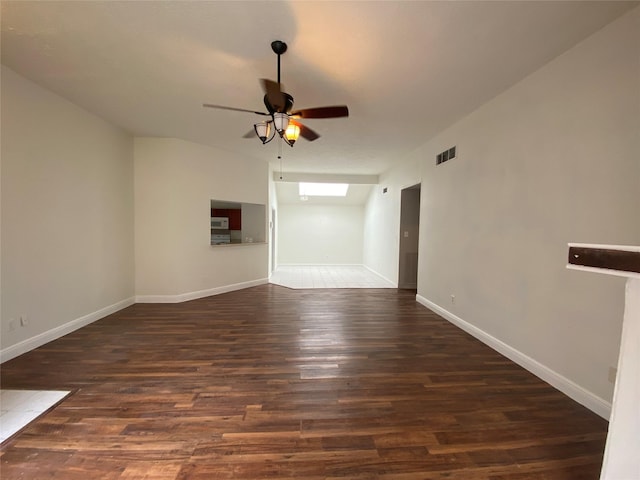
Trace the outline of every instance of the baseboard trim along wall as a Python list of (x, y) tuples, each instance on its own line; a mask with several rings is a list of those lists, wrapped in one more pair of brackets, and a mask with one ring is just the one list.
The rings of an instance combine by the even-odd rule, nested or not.
[(482, 342), (543, 380), (603, 418), (608, 420), (611, 413), (611, 404), (551, 369), (466, 321), (420, 295), (416, 295), (416, 301), (436, 313)]
[(209, 296), (221, 294), (252, 287), (269, 283), (267, 278), (260, 279), (234, 284), (197, 291), (174, 295), (139, 295), (135, 297), (136, 303), (178, 303), (186, 301), (193, 300)]
[(365, 268), (391, 285), (392, 285), (397, 288), (398, 287), (398, 283), (393, 281), (382, 275), (368, 266), (366, 265), (361, 265)]
[(71, 321), (10, 346), (0, 351), (0, 363), (3, 363), (14, 358), (30, 351), (81, 328), (131, 305), (134, 303), (134, 298), (131, 297)]
[(199, 291), (176, 295), (147, 295), (132, 297), (121, 301), (81, 317), (8, 347), (0, 351), (0, 363), (3, 363), (61, 337), (136, 303), (176, 303), (247, 288), (268, 283), (268, 279), (261, 279), (252, 281), (235, 284)]

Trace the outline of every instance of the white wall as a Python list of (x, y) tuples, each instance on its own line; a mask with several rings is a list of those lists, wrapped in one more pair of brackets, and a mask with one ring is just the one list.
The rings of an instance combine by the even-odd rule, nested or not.
[(277, 265), (311, 264), (321, 265), (362, 264), (364, 213), (364, 207), (356, 205), (330, 205), (308, 204), (304, 205), (286, 204), (280, 204), (278, 211), (278, 252)]
[(266, 162), (242, 158), (228, 152), (176, 139), (166, 138), (135, 138), (135, 236), (136, 293), (138, 301), (177, 301), (209, 295), (223, 291), (265, 282), (268, 277), (268, 244), (217, 246), (210, 246), (210, 200), (215, 199), (268, 205), (268, 166)]
[(268, 204), (262, 204), (242, 203), (241, 214), (241, 223), (242, 227), (241, 234), (241, 239), (244, 243), (246, 241), (257, 242), (264, 242), (268, 240), (266, 232), (267, 228), (267, 214)]
[(273, 179), (273, 172), (271, 167), (269, 167), (268, 176), (269, 174), (269, 208), (267, 212), (268, 220), (268, 228), (267, 233), (270, 245), (269, 248), (269, 277), (277, 265), (277, 260), (278, 242), (277, 242), (279, 218), (278, 207), (278, 202), (275, 182)]
[[(133, 202), (133, 142), (129, 135), (2, 66), (2, 122), (1, 145), (2, 169), (2, 238), (1, 242), (2, 308), (1, 332), (2, 361), (14, 357), (132, 302), (134, 293)], [(28, 325), (21, 328), (18, 318), (26, 315)]]
[[(434, 138), (409, 156), (423, 165), (418, 295), (558, 375), (559, 380), (567, 379), (595, 410), (611, 401), (613, 385), (608, 381), (608, 368), (616, 365), (623, 312), (623, 280), (586, 275), (565, 269), (568, 242), (640, 245), (638, 207), (640, 203), (640, 65), (640, 9), (636, 8)], [(460, 157), (436, 167), (435, 154), (453, 145), (457, 145)], [(455, 294), (455, 304), (451, 304), (450, 295)]]
[[(420, 183), (420, 158), (413, 158), (401, 161), (399, 166), (381, 175), (379, 180), (379, 184), (374, 186), (365, 207), (363, 259), (363, 264), (397, 286), (398, 282), (398, 269), (399, 265), (401, 193), (403, 189)], [(385, 187), (387, 192), (383, 193)]]
[(620, 353), (613, 405), (604, 457), (601, 480), (614, 480), (637, 477), (640, 470), (640, 458), (637, 453), (640, 449), (640, 384), (640, 350), (637, 345), (640, 337), (640, 278), (631, 274), (626, 283), (625, 308), (623, 326), (623, 336), (620, 348)]

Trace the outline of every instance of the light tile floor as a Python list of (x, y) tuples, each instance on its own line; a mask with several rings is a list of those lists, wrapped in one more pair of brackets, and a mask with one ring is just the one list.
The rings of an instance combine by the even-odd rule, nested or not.
[(319, 288), (397, 288), (392, 283), (362, 266), (337, 265), (339, 266), (278, 266), (271, 276), (269, 282), (290, 288), (296, 289)]
[(3, 442), (39, 416), (68, 395), (70, 391), (45, 391), (23, 390), (0, 390), (0, 443)]

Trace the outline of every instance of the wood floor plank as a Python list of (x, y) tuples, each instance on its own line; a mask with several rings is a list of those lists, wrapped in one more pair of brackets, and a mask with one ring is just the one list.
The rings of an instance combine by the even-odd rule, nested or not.
[(598, 479), (608, 423), (416, 302), (414, 292), (387, 289), (293, 290), (273, 285), (262, 286), (178, 304), (136, 304), (2, 365), (2, 388), (67, 389), (74, 393), (0, 447), (0, 476), (4, 479), (155, 479), (162, 480), (237, 479), (379, 480), (436, 479), (471, 480), (540, 479), (553, 480)]

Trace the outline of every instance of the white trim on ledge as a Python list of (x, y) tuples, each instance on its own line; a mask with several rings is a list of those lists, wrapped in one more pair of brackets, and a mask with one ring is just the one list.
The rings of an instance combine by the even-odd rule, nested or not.
[(14, 358), (37, 348), (107, 316), (134, 304), (134, 298), (131, 297), (66, 323), (10, 346), (4, 349), (0, 350), (0, 363), (3, 363)]
[(225, 248), (230, 247), (243, 247), (250, 246), (263, 245), (267, 245), (269, 244), (265, 241), (257, 241), (253, 242), (248, 242), (228, 243), (210, 244), (211, 247), (217, 247), (215, 248), (221, 247)]
[(139, 295), (134, 298), (137, 303), (177, 303), (230, 292), (269, 283), (268, 282), (268, 278), (263, 278), (261, 279), (234, 284), (197, 291), (174, 295)]
[(618, 270), (595, 267), (586, 266), (571, 264), (567, 264), (566, 268), (571, 270), (584, 271), (586, 272), (597, 273), (615, 276), (629, 278), (640, 278), (640, 273), (634, 272), (629, 272)]
[(548, 383), (571, 398), (605, 419), (609, 419), (612, 407), (610, 403), (601, 398), (539, 362), (505, 343), (420, 295), (416, 295), (416, 301), (426, 307), (432, 310), (453, 324), (470, 334), (490, 347)]

